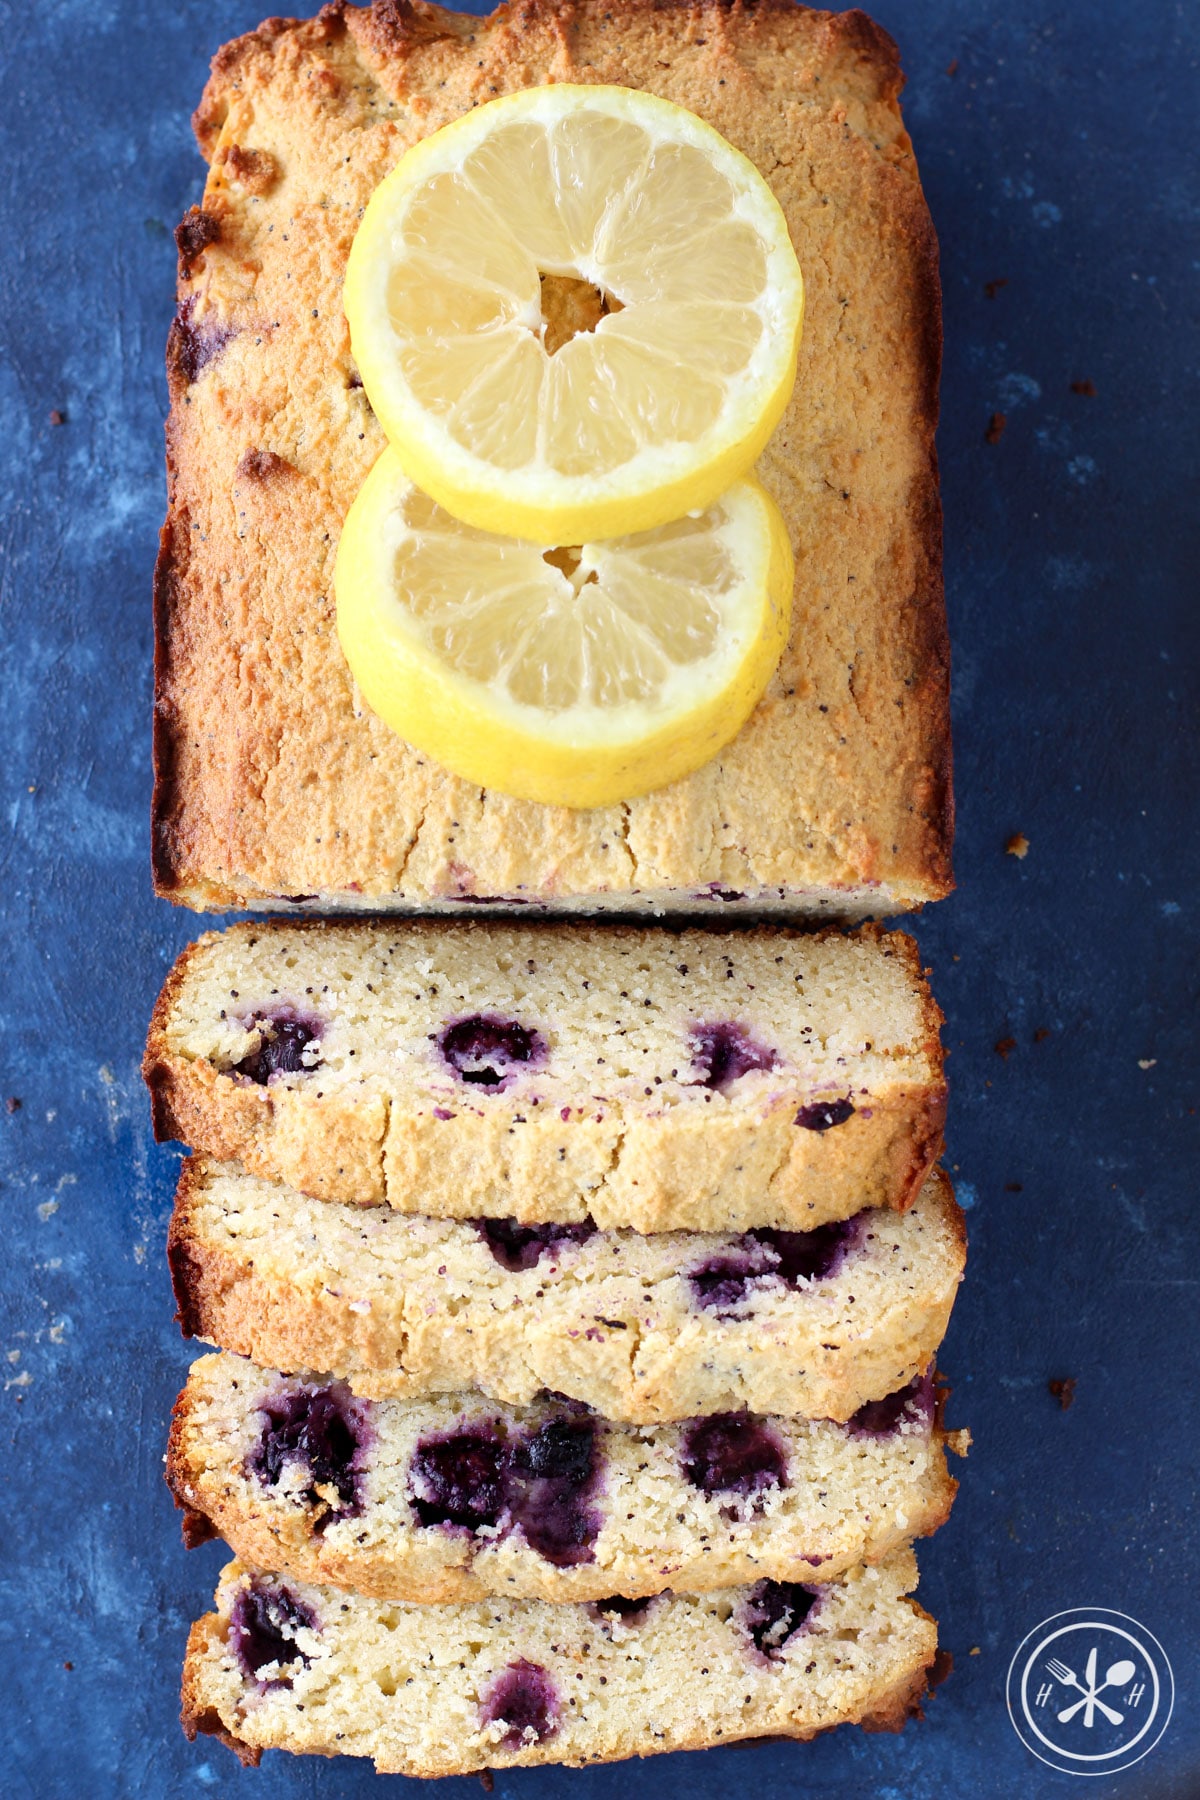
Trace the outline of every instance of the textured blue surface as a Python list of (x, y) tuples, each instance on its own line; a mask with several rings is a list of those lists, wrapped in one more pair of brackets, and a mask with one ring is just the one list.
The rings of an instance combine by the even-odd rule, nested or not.
[[(1162, 0), (887, 0), (876, 9), (900, 42), (911, 81), (906, 106), (943, 247), (947, 348), (942, 449), (957, 729), (959, 894), (919, 922), (953, 1048), (950, 1154), (972, 1229), (972, 1267), (941, 1361), (956, 1385), (951, 1417), (977, 1436), (952, 1524), (923, 1552), (923, 1593), (958, 1664), (923, 1725), (893, 1740), (843, 1733), (811, 1745), (725, 1751), (594, 1772), (526, 1771), (496, 1778), (504, 1800), (757, 1792), (765, 1800), (992, 1800), (1075, 1791), (1021, 1748), (1004, 1714), (1004, 1672), (1023, 1634), (1059, 1608), (1099, 1604), (1133, 1613), (1159, 1636), (1176, 1669), (1177, 1714), (1160, 1747), (1130, 1774), (1083, 1790), (1139, 1800), (1190, 1800), (1200, 1793), (1200, 1620), (1197, 1602), (1197, 936), (1197, 304), (1196, 10)], [(0, 1117), (0, 1414), (5, 1432), (0, 1785), (7, 1796), (345, 1796), (376, 1791), (368, 1765), (268, 1760), (245, 1774), (216, 1743), (185, 1744), (175, 1719), (178, 1667), (188, 1621), (209, 1603), (220, 1547), (185, 1556), (160, 1471), (166, 1421), (189, 1356), (175, 1329), (162, 1249), (177, 1154), (153, 1148), (137, 1067), (145, 1021), (165, 968), (199, 922), (151, 899), (148, 866), (151, 565), (162, 508), (162, 350), (174, 292), (170, 230), (202, 186), (187, 119), (216, 45), (257, 22), (263, 0), (0, 0), (0, 592), (5, 634), (1, 1091), (22, 1103)], [(1061, 1375), (1079, 1380), (1074, 1408), (1062, 1412), (1046, 1390)], [(1004, 854), (1013, 832), (1030, 839), (1024, 861)], [(983, 441), (993, 412), (1008, 419), (999, 443)]]

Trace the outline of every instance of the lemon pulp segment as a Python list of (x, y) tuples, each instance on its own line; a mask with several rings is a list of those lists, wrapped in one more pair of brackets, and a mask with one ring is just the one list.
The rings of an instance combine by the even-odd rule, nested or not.
[(778, 421), (794, 384), (804, 289), (782, 211), (755, 165), (692, 113), (656, 97), (624, 88), (557, 85), (509, 95), (476, 109), (414, 146), (373, 194), (352, 246), (343, 295), (354, 355), (370, 402), (412, 479), (454, 516), (479, 528), (544, 542), (575, 543), (644, 530), (708, 505), (751, 467)]
[(520, 797), (577, 808), (609, 805), (668, 783), (708, 761), (737, 733), (764, 689), (788, 639), (793, 559), (781, 515), (759, 482), (745, 478), (699, 512), (648, 531), (566, 547), (496, 536), (456, 520), (410, 481), (394, 451), (380, 456), (347, 517), (335, 565), (338, 632), (347, 661), (369, 706), (399, 735), (472, 783)]

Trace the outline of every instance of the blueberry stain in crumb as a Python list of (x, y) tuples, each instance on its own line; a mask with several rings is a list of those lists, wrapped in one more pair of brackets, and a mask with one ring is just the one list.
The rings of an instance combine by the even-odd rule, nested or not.
[(419, 1443), (410, 1464), (409, 1493), (421, 1525), (496, 1531), (520, 1530), (530, 1548), (555, 1567), (569, 1567), (592, 1561), (601, 1520), (589, 1503), (599, 1478), (599, 1458), (595, 1423), (591, 1418), (575, 1414), (550, 1418), (534, 1429), (503, 1437), (498, 1427), (479, 1427)]
[(319, 1064), (321, 1055), (312, 1053), (311, 1046), (319, 1044), (323, 1030), (323, 1021), (300, 1013), (291, 1008), (283, 1007), (278, 1009), (257, 1011), (246, 1021), (247, 1028), (257, 1027), (260, 1037), (259, 1046), (234, 1065), (234, 1071), (258, 1085), (267, 1085), (276, 1074), (308, 1073)]
[[(316, 1629), (316, 1616), (286, 1586), (268, 1587), (252, 1583), (237, 1594), (230, 1616), (231, 1640), (246, 1677), (262, 1681), (260, 1671), (276, 1663), (283, 1669), (296, 1663), (307, 1665), (311, 1658), (295, 1641), (295, 1633), (302, 1628)], [(292, 1673), (281, 1673), (269, 1679), (265, 1685), (291, 1687)]]
[[(356, 1516), (361, 1510), (361, 1471), (356, 1465), (364, 1445), (364, 1423), (361, 1406), (332, 1388), (305, 1388), (263, 1403), (264, 1426), (249, 1466), (265, 1485), (277, 1488), (287, 1468), (299, 1461), (308, 1469), (310, 1481), (305, 1497), (310, 1506), (325, 1505), (328, 1517)], [(333, 1489), (338, 1499), (333, 1504), (322, 1490)]]
[(743, 1616), (743, 1622), (756, 1649), (769, 1660), (779, 1660), (791, 1638), (804, 1627), (820, 1595), (800, 1584), (765, 1580), (750, 1590)]
[(443, 1059), (465, 1083), (499, 1090), (524, 1069), (536, 1067), (544, 1061), (547, 1047), (540, 1033), (518, 1021), (487, 1014), (477, 1014), (452, 1022), (440, 1033), (437, 1040)]
[(502, 1671), (481, 1702), (480, 1713), (484, 1724), (501, 1723), (507, 1728), (501, 1743), (505, 1749), (516, 1750), (554, 1736), (558, 1726), (558, 1704), (555, 1686), (547, 1671), (541, 1666), (522, 1658), (512, 1663)]
[(857, 1436), (880, 1437), (893, 1433), (902, 1423), (933, 1419), (934, 1397), (932, 1370), (916, 1377), (904, 1387), (879, 1400), (864, 1403), (848, 1422), (848, 1429)]
[(558, 1243), (581, 1243), (593, 1236), (597, 1228), (591, 1220), (573, 1225), (548, 1223), (526, 1227), (511, 1219), (481, 1219), (472, 1221), (476, 1230), (487, 1244), (496, 1262), (511, 1272), (526, 1271), (535, 1267), (545, 1252)]
[(844, 1124), (855, 1114), (855, 1108), (848, 1098), (839, 1098), (833, 1100), (806, 1105), (799, 1110), (794, 1121), (795, 1125), (812, 1131), (823, 1132)]
[(506, 1447), (494, 1431), (477, 1430), (419, 1443), (410, 1466), (409, 1485), (414, 1510), (423, 1526), (452, 1526), (475, 1531), (482, 1527), (496, 1528), (507, 1509)]
[(767, 1273), (765, 1260), (752, 1254), (735, 1254), (713, 1258), (690, 1271), (687, 1277), (696, 1303), (702, 1310), (715, 1312), (719, 1315), (738, 1306), (746, 1300), (751, 1281)]
[(717, 1493), (751, 1496), (769, 1488), (787, 1487), (785, 1451), (776, 1434), (761, 1422), (743, 1413), (728, 1413), (696, 1420), (685, 1429), (681, 1446), (681, 1465), (690, 1484), (710, 1497)]
[(740, 1305), (749, 1297), (752, 1283), (781, 1283), (794, 1290), (800, 1281), (821, 1280), (835, 1273), (848, 1253), (858, 1246), (861, 1236), (861, 1214), (847, 1220), (830, 1222), (807, 1232), (792, 1232), (766, 1228), (746, 1233), (738, 1247), (687, 1272), (694, 1299), (701, 1309), (724, 1313)]
[(209, 364), (218, 359), (237, 332), (235, 327), (224, 325), (211, 316), (198, 323), (195, 319), (196, 295), (188, 296), (180, 305), (170, 330), (167, 348), (168, 375), (174, 382), (186, 387), (194, 383)]
[(627, 1626), (636, 1626), (642, 1624), (655, 1596), (633, 1598), (622, 1596), (613, 1596), (594, 1603), (594, 1610), (602, 1622), (606, 1619), (618, 1618)]
[(750, 1233), (751, 1238), (769, 1252), (775, 1261), (773, 1271), (793, 1289), (798, 1282), (824, 1279), (835, 1272), (848, 1252), (857, 1246), (861, 1234), (860, 1215), (849, 1219), (832, 1221), (803, 1233), (766, 1228)]
[(736, 1080), (753, 1071), (768, 1071), (776, 1066), (777, 1056), (770, 1047), (756, 1040), (743, 1025), (731, 1021), (695, 1025), (691, 1032), (693, 1066), (703, 1086), (722, 1093), (726, 1092)]
[(554, 1418), (515, 1443), (512, 1459), (513, 1515), (530, 1547), (555, 1567), (570, 1567), (594, 1560), (594, 1546), (600, 1527), (600, 1517), (586, 1504), (598, 1480), (598, 1460), (595, 1425), (589, 1418)]

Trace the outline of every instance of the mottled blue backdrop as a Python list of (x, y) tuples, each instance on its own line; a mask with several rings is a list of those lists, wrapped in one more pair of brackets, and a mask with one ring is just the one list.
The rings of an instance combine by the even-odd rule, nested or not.
[[(1078, 1791), (1023, 1750), (1004, 1712), (1005, 1670), (1023, 1635), (1057, 1609), (1100, 1604), (1136, 1615), (1173, 1659), (1179, 1699), (1166, 1738), (1137, 1770), (1089, 1789), (1134, 1800), (1193, 1800), (1200, 1792), (1200, 1559), (1197, 1552), (1198, 1065), (1197, 600), (1197, 9), (1167, 0), (880, 0), (911, 78), (906, 104), (943, 250), (947, 352), (942, 431), (959, 798), (958, 895), (919, 921), (952, 1047), (950, 1157), (972, 1230), (971, 1266), (942, 1360), (956, 1387), (950, 1417), (977, 1438), (953, 1521), (923, 1553), (923, 1592), (957, 1664), (922, 1725), (893, 1740), (845, 1732), (811, 1745), (729, 1750), (591, 1772), (521, 1771), (496, 1777), (503, 1800), (711, 1796), (751, 1789), (764, 1800), (1005, 1800)], [(188, 120), (216, 46), (257, 22), (265, 0), (0, 0), (0, 584), (4, 637), (0, 1154), (0, 1417), (3, 1429), (0, 1786), (6, 1796), (350, 1796), (377, 1790), (369, 1766), (268, 1759), (244, 1774), (217, 1743), (185, 1744), (176, 1720), (178, 1670), (188, 1622), (209, 1603), (220, 1546), (185, 1555), (161, 1473), (166, 1418), (190, 1356), (173, 1323), (163, 1244), (178, 1153), (154, 1148), (137, 1068), (148, 1008), (171, 958), (200, 922), (151, 898), (148, 861), (151, 673), (150, 576), (162, 506), (163, 345), (173, 302), (173, 226), (202, 187)], [(1062, 1411), (1047, 1382), (1075, 1377), (1075, 1405)], [(467, 1800), (481, 1790), (464, 1779), (440, 1791)]]

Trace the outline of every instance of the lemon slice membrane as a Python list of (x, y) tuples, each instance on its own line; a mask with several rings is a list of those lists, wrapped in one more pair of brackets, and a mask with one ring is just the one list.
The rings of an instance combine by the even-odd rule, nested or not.
[(792, 557), (782, 516), (758, 481), (744, 479), (696, 513), (643, 532), (566, 548), (495, 535), (457, 521), (412, 482), (390, 448), (377, 461), (347, 517), (336, 560), (337, 624), (344, 653), (368, 705), (399, 735), (469, 781), (513, 796), (575, 807), (604, 806), (659, 787), (708, 761), (735, 735), (755, 705), (786, 644), (791, 606)]
[(755, 166), (708, 125), (669, 101), (624, 88), (557, 85), (514, 93), (479, 107), (416, 145), (374, 192), (350, 252), (344, 302), (357, 364), (370, 402), (412, 479), (452, 515), (474, 526), (547, 543), (568, 544), (642, 531), (706, 506), (750, 469), (778, 421), (794, 384), (804, 289), (782, 211)]

